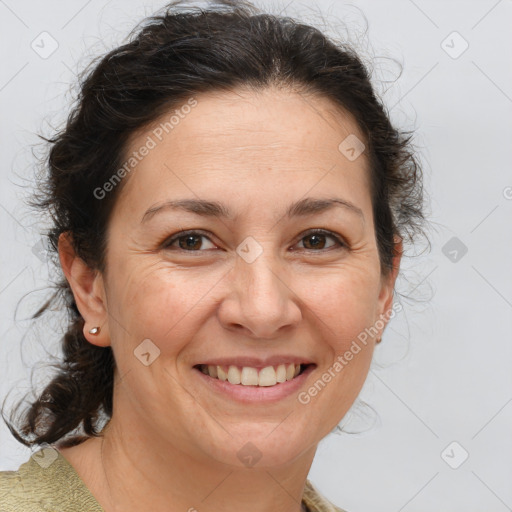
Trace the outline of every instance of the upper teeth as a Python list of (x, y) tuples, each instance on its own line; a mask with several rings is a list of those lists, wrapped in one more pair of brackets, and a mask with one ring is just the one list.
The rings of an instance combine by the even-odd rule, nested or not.
[(276, 367), (268, 366), (259, 370), (252, 367), (242, 367), (241, 371), (237, 366), (231, 365), (227, 367), (212, 365), (201, 365), (200, 370), (211, 377), (230, 382), (232, 384), (237, 384), (259, 386), (272, 386), (279, 383), (291, 380), (300, 373), (301, 365), (290, 363), (289, 365), (281, 364)]

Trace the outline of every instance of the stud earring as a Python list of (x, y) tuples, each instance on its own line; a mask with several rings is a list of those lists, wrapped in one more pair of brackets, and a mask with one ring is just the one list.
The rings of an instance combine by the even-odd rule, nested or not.
[(89, 330), (89, 333), (93, 335), (95, 335), (99, 334), (100, 330), (100, 329), (99, 325), (98, 327), (94, 327)]

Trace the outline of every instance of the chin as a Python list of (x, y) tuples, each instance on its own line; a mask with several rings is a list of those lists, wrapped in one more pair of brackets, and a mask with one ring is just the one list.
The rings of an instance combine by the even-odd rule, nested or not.
[(298, 428), (296, 424), (288, 428), (283, 428), (288, 419), (284, 422), (278, 423), (243, 423), (236, 425), (236, 433), (232, 428), (228, 430), (233, 437), (219, 439), (218, 443), (212, 443), (211, 438), (204, 448), (206, 453), (219, 462), (239, 468), (267, 468), (286, 465), (309, 452), (312, 448), (316, 449), (317, 441), (309, 439), (312, 433)]

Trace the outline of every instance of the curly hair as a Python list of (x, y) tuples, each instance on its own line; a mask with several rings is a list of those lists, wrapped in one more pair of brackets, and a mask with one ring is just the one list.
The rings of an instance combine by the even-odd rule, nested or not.
[[(368, 70), (351, 46), (332, 40), (317, 29), (287, 17), (263, 13), (248, 1), (222, 0), (205, 8), (180, 10), (181, 1), (170, 2), (161, 12), (146, 19), (129, 34), (127, 42), (92, 62), (79, 76), (79, 94), (62, 130), (50, 139), (42, 137), (48, 144), (43, 176), (31, 204), (52, 217), (52, 225), (46, 234), (54, 258), (57, 253), (60, 233), (70, 233), (75, 253), (94, 270), (105, 272), (106, 229), (112, 209), (126, 179), (100, 201), (93, 192), (108, 180), (120, 166), (131, 136), (191, 96), (211, 91), (231, 91), (239, 87), (263, 88), (274, 86), (319, 94), (353, 115), (364, 137), (369, 161), (372, 204), (377, 245), (383, 276), (391, 271), (397, 235), (403, 241), (413, 243), (424, 231), (422, 170), (413, 150), (411, 133), (399, 131), (391, 123), (385, 108), (374, 92)], [(27, 446), (60, 441), (62, 446), (72, 446), (99, 434), (99, 421), (112, 416), (115, 361), (110, 347), (98, 347), (89, 343), (83, 335), (84, 320), (79, 313), (70, 287), (61, 272), (54, 295), (32, 318), (39, 317), (57, 297), (64, 301), (69, 323), (62, 339), (63, 357), (58, 366), (58, 372), (35, 401), (30, 404), (17, 428), (5, 420), (14, 438)]]

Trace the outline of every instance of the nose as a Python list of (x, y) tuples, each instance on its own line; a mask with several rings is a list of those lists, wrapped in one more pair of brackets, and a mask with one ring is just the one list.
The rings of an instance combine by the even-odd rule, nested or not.
[(281, 267), (269, 258), (264, 257), (265, 252), (252, 263), (248, 263), (241, 258), (237, 258), (234, 267), (227, 277), (229, 290), (218, 311), (219, 319), (225, 329), (236, 331), (246, 337), (261, 339), (271, 339), (282, 335), (287, 329), (292, 330), (300, 323), (302, 316), (300, 305), (300, 299), (287, 281), (286, 274)]

